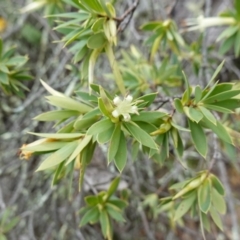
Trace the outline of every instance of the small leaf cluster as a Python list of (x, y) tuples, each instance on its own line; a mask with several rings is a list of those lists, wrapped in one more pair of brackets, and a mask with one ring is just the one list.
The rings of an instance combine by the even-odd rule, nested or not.
[(220, 46), (219, 52), (224, 55), (227, 51), (228, 52), (233, 46), (235, 57), (238, 57), (240, 54), (240, 43), (239, 45), (240, 39), (240, 5), (238, 0), (235, 0), (234, 2), (234, 6), (233, 10), (231, 10), (221, 13), (220, 16), (224, 18), (230, 18), (234, 19), (233, 24), (232, 24), (221, 33), (217, 39), (217, 41), (222, 41), (221, 48)]
[(174, 53), (179, 54), (180, 54), (180, 47), (185, 45), (184, 41), (179, 33), (178, 33), (176, 25), (174, 21), (170, 19), (163, 21), (159, 21), (149, 22), (145, 24), (141, 27), (142, 30), (147, 31), (152, 31), (155, 33), (146, 40), (146, 44), (151, 46), (151, 55), (150, 59), (153, 60), (154, 57), (160, 46), (165, 50), (169, 47)]
[(28, 76), (27, 70), (24, 66), (28, 60), (28, 57), (26, 56), (15, 55), (15, 47), (11, 47), (10, 49), (4, 49), (4, 47), (2, 39), (0, 37), (0, 86), (4, 93), (9, 95), (10, 94), (14, 94), (21, 97), (24, 97), (24, 91), (28, 90), (28, 88), (24, 85), (23, 81), (27, 81), (32, 79), (32, 78), (29, 74)]
[(112, 68), (115, 79), (121, 93), (125, 93), (125, 89), (120, 71), (116, 62), (112, 47), (117, 44), (117, 21), (115, 9), (111, 3), (103, 0), (95, 0), (91, 1), (85, 0), (78, 1), (70, 0), (64, 0), (70, 4), (77, 8), (78, 12), (72, 12), (54, 15), (49, 17), (68, 19), (70, 20), (58, 21), (58, 25), (55, 29), (64, 35), (61, 41), (65, 43), (65, 46), (72, 44), (69, 50), (74, 54), (73, 61), (75, 63), (81, 62), (81, 79), (88, 79), (89, 85), (93, 83), (94, 77), (94, 69), (96, 61), (100, 54), (104, 51), (108, 57), (111, 68)]
[(10, 232), (19, 222), (20, 218), (18, 217), (13, 217), (14, 213), (14, 210), (11, 208), (7, 208), (1, 213), (0, 218), (0, 239), (3, 240), (7, 240), (6, 234)]
[(122, 51), (123, 60), (121, 62), (120, 68), (123, 75), (123, 79), (125, 84), (128, 89), (132, 91), (134, 95), (136, 95), (146, 91), (151, 88), (157, 89), (159, 87), (166, 88), (173, 87), (177, 87), (181, 85), (181, 74), (179, 74), (179, 69), (178, 62), (171, 59), (166, 58), (159, 64), (152, 63), (144, 57), (144, 55), (135, 47), (131, 45), (130, 54), (126, 51)]
[[(221, 140), (231, 144), (233, 144), (233, 140), (229, 131), (227, 127), (218, 120), (211, 111), (213, 110), (217, 112), (226, 113), (232, 113), (234, 109), (238, 108), (240, 99), (239, 100), (240, 89), (238, 84), (230, 83), (220, 83), (219, 85), (217, 80), (210, 88), (211, 83), (216, 77), (222, 67), (223, 63), (222, 62), (216, 70), (211, 79), (208, 85), (202, 90), (200, 86), (196, 86), (194, 90), (189, 84), (187, 79), (185, 77), (186, 85), (186, 90), (181, 99), (176, 98), (174, 101), (175, 108), (179, 113), (183, 113), (187, 116), (189, 128), (191, 132), (191, 136), (194, 144), (198, 152), (204, 157), (206, 157), (208, 147), (206, 135), (203, 129), (211, 129)], [(193, 90), (195, 95), (192, 97)]]
[(226, 214), (226, 204), (224, 198), (225, 193), (223, 185), (217, 177), (207, 171), (203, 171), (198, 173), (195, 177), (173, 185), (170, 188), (170, 190), (178, 191), (173, 197), (169, 197), (161, 199), (161, 203), (159, 207), (159, 212), (168, 210), (172, 213), (170, 215), (173, 222), (177, 221), (181, 221), (181, 218), (189, 211), (193, 218), (195, 215), (199, 216), (200, 221), (201, 225), (201, 229), (204, 237), (204, 229), (210, 232), (210, 223), (208, 217), (210, 215), (215, 224), (223, 231), (223, 227), (221, 219), (219, 214)]
[(120, 178), (118, 177), (113, 180), (107, 192), (101, 192), (94, 196), (89, 196), (85, 197), (86, 206), (80, 210), (82, 217), (80, 223), (80, 228), (88, 223), (94, 224), (95, 223), (100, 222), (102, 232), (105, 238), (109, 240), (113, 239), (112, 236), (112, 219), (118, 222), (125, 222), (123, 215), (123, 209), (127, 207), (127, 202), (113, 195), (116, 191), (119, 184)]
[[(55, 184), (61, 175), (65, 168), (71, 167), (69, 169), (80, 168), (80, 188), (83, 179), (85, 168), (91, 161), (96, 144), (108, 144), (108, 164), (114, 161), (115, 165), (120, 172), (124, 169), (127, 161), (127, 139), (133, 139), (133, 141), (138, 142), (138, 147), (143, 146), (149, 151), (153, 149), (157, 150), (158, 148), (152, 136), (150, 136), (149, 131), (157, 130), (155, 126), (150, 123), (157, 121), (167, 114), (159, 112), (148, 112), (140, 111), (138, 116), (137, 110), (150, 105), (157, 94), (151, 94), (143, 96), (134, 101), (127, 103), (130, 105), (117, 106), (110, 94), (96, 84), (91, 87), (96, 91), (96, 95), (94, 94), (90, 95), (84, 92), (77, 92), (78, 97), (80, 97), (80, 101), (71, 98), (49, 87), (46, 83), (42, 82), (44, 86), (52, 95), (46, 97), (51, 105), (62, 108), (62, 110), (56, 110), (40, 114), (34, 119), (40, 121), (57, 121), (55, 126), (64, 125), (55, 133), (30, 133), (43, 138), (32, 143), (23, 145), (21, 149), (21, 158), (28, 159), (34, 154), (50, 154), (40, 165), (37, 171), (48, 169), (54, 167), (55, 171), (53, 183)], [(119, 110), (119, 116), (113, 115)], [(134, 109), (136, 114), (132, 114), (132, 109)], [(88, 99), (89, 103), (85, 103)], [(142, 129), (148, 129), (147, 131)]]

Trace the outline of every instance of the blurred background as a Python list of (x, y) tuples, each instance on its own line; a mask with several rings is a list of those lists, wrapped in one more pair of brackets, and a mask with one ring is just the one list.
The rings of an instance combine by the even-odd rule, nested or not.
[[(0, 35), (6, 48), (16, 46), (16, 54), (28, 57), (28, 61), (25, 65), (29, 74), (33, 76), (33, 79), (24, 83), (30, 91), (23, 90), (24, 96), (7, 95), (0, 89), (0, 223), (4, 220), (4, 233), (10, 240), (53, 240), (81, 239), (98, 240), (102, 239), (99, 225), (87, 226), (81, 229), (78, 228), (80, 217), (78, 212), (83, 203), (83, 197), (87, 194), (92, 194), (94, 189), (98, 191), (105, 189), (113, 178), (118, 174), (116, 170), (107, 167), (105, 156), (106, 151), (104, 147), (97, 149), (94, 159), (87, 170), (84, 189), (80, 194), (78, 190), (78, 170), (74, 176), (74, 183), (70, 187), (68, 179), (63, 179), (58, 186), (51, 187), (51, 172), (34, 172), (41, 161), (38, 157), (34, 157), (27, 161), (19, 159), (19, 148), (24, 144), (34, 141), (36, 137), (27, 134), (27, 132), (52, 132), (52, 123), (45, 123), (32, 120), (36, 115), (46, 111), (52, 110), (43, 97), (47, 94), (38, 79), (43, 79), (53, 88), (71, 95), (75, 89), (81, 87), (79, 68), (71, 62), (72, 56), (59, 40), (63, 37), (53, 29), (54, 23), (43, 17), (46, 13), (44, 7), (32, 12), (20, 13), (20, 9), (27, 5), (31, 1), (23, 0), (0, 0)], [(170, 163), (165, 168), (160, 168), (143, 156), (140, 160), (133, 163), (129, 161), (128, 165), (123, 174), (120, 189), (125, 190), (131, 197), (131, 202), (126, 210), (125, 217), (128, 223), (115, 226), (114, 240), (141, 240), (145, 239), (168, 240), (180, 240), (202, 239), (199, 229), (199, 222), (191, 219), (186, 219), (186, 226), (179, 226), (173, 229), (170, 224), (167, 216), (163, 214), (156, 218), (152, 218), (152, 209), (141, 203), (147, 194), (158, 193), (162, 196), (167, 196), (168, 185), (172, 178), (183, 180), (184, 170), (178, 164)], [(209, 16), (216, 16), (220, 12), (232, 7), (232, 0), (212, 0), (206, 10), (206, 0), (153, 0), (141, 1), (130, 23), (120, 36), (119, 48), (127, 50), (132, 43), (147, 54), (147, 50), (141, 45), (146, 37), (146, 33), (139, 30), (140, 26), (147, 21), (164, 19), (170, 17), (175, 20), (179, 28), (183, 26), (185, 18), (194, 17), (205, 14), (207, 9)], [(233, 196), (229, 211), (224, 217), (225, 232), (221, 233), (216, 229), (207, 235), (208, 240), (219, 240), (232, 239), (232, 227), (239, 227), (240, 205), (240, 190), (239, 161), (234, 159), (230, 160), (226, 157), (224, 164), (227, 174), (220, 171), (220, 178), (227, 184)], [(227, 59), (227, 69), (222, 73), (221, 80), (239, 79), (239, 59), (235, 59), (230, 53)], [(103, 74), (109, 72), (108, 64), (103, 61), (98, 61), (97, 65), (96, 76), (103, 84), (108, 85)], [(132, 4), (133, 0), (116, 0), (116, 7), (119, 17)], [(215, 45), (216, 36), (221, 32), (221, 28), (210, 29), (205, 40), (207, 45)], [(199, 32), (192, 32), (184, 34), (185, 41), (189, 42), (196, 41), (199, 37)], [(189, 66), (184, 66), (192, 83), (198, 80)], [(196, 159), (190, 154), (194, 166)], [(67, 5), (66, 10), (72, 10)], [(219, 168), (215, 171), (219, 175)]]

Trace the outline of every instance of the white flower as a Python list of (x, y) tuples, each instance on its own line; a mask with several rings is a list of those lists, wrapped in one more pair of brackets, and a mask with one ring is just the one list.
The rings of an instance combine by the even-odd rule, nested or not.
[(236, 23), (236, 21), (234, 18), (230, 17), (212, 17), (204, 18), (204, 16), (200, 16), (197, 18), (190, 18), (185, 20), (185, 24), (189, 27), (187, 30), (188, 31), (201, 30), (202, 32), (205, 28), (209, 27), (227, 25), (232, 25)]
[(118, 96), (113, 99), (113, 102), (116, 107), (112, 112), (112, 116), (116, 118), (117, 118), (121, 115), (123, 116), (123, 120), (126, 121), (126, 122), (131, 120), (131, 118), (130, 114), (139, 114), (138, 112), (138, 108), (136, 105), (137, 102), (132, 102), (133, 98), (130, 94), (123, 99), (123, 100), (119, 97)]

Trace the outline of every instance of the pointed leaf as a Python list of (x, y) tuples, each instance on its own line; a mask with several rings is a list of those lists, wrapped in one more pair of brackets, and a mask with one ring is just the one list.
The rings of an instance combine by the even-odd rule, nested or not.
[(224, 214), (226, 213), (226, 204), (224, 199), (222, 195), (221, 196), (215, 188), (213, 188), (212, 191), (212, 203), (215, 208), (219, 213)]
[(124, 168), (126, 164), (127, 160), (127, 143), (123, 132), (121, 132), (121, 138), (120, 136), (119, 146), (117, 152), (115, 156), (115, 160), (114, 161), (116, 166), (119, 171), (119, 172), (123, 172), (122, 171)]
[(210, 214), (214, 222), (218, 227), (219, 229), (223, 231), (223, 227), (221, 219), (219, 215), (216, 210), (212, 207), (211, 209), (210, 207)]
[(80, 227), (81, 227), (92, 221), (93, 221), (99, 217), (99, 211), (97, 206), (95, 207), (94, 207), (87, 211), (82, 218), (80, 222)]
[(94, 124), (88, 129), (87, 134), (88, 135), (96, 135), (100, 133), (104, 132), (113, 127), (115, 125), (108, 119), (104, 119)]
[(49, 157), (42, 162), (36, 171), (39, 171), (47, 169), (55, 166), (59, 164), (63, 161), (66, 160), (75, 149), (77, 146), (77, 141), (75, 141), (67, 144), (63, 147), (49, 156)]
[(188, 211), (192, 206), (196, 198), (196, 194), (194, 191), (190, 196), (186, 198), (181, 200), (181, 202), (178, 207), (175, 213), (174, 217), (174, 221), (178, 220), (179, 219), (188, 212)]
[(188, 121), (191, 132), (191, 136), (194, 144), (198, 152), (205, 158), (207, 154), (207, 150), (208, 148), (206, 136), (201, 126), (190, 120)]
[(149, 148), (158, 149), (158, 148), (156, 144), (150, 135), (148, 134), (143, 130), (136, 125), (131, 122), (127, 122), (129, 123), (124, 123), (124, 125), (132, 136), (139, 142), (143, 145), (149, 147)]
[(211, 178), (213, 188), (215, 188), (219, 194), (223, 196), (225, 195), (225, 191), (223, 186), (221, 182), (215, 175), (211, 174), (210, 176), (210, 180)]
[(214, 116), (209, 110), (202, 106), (199, 106), (199, 108), (204, 116), (211, 122), (215, 125), (217, 124), (216, 118)]
[(209, 179), (206, 179), (198, 189), (198, 201), (199, 207), (202, 212), (207, 213), (209, 210), (211, 206), (211, 201), (212, 197), (211, 190), (211, 181), (210, 183)]
[(87, 135), (82, 139), (77, 141), (78, 143), (78, 145), (75, 150), (74, 150), (69, 158), (66, 163), (65, 166), (67, 165), (75, 159), (88, 144), (91, 141), (92, 137), (91, 135)]
[(118, 151), (119, 147), (120, 140), (121, 136), (121, 126), (120, 124), (116, 124), (115, 127), (114, 131), (111, 138), (108, 151), (108, 163), (110, 163), (115, 157)]

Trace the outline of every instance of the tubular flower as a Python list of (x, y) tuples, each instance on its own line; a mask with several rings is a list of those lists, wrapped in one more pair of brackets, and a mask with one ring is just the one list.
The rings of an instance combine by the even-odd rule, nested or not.
[(42, 143), (46, 142), (48, 140), (44, 139), (40, 139), (38, 140), (33, 142), (29, 144), (23, 144), (19, 151), (19, 155), (20, 159), (29, 160), (32, 155), (33, 155), (34, 151), (29, 150), (29, 148), (39, 145)]
[(133, 102), (133, 97), (130, 95), (129, 95), (122, 100), (119, 96), (118, 98), (118, 96), (113, 99), (113, 102), (116, 107), (112, 112), (112, 116), (116, 118), (117, 118), (121, 115), (123, 116), (123, 120), (126, 121), (126, 122), (131, 120), (131, 118), (130, 114), (135, 114), (139, 115), (138, 111), (138, 107), (136, 106), (137, 102), (138, 101)]
[(33, 153), (32, 151), (28, 151), (23, 149), (27, 146), (27, 144), (23, 144), (19, 151), (19, 155), (20, 159), (29, 160)]
[(205, 28), (209, 27), (227, 25), (232, 25), (236, 23), (236, 21), (234, 18), (230, 17), (212, 17), (204, 18), (204, 16), (200, 16), (197, 18), (190, 18), (185, 20), (185, 23), (188, 28), (187, 31), (201, 30), (202, 32)]

